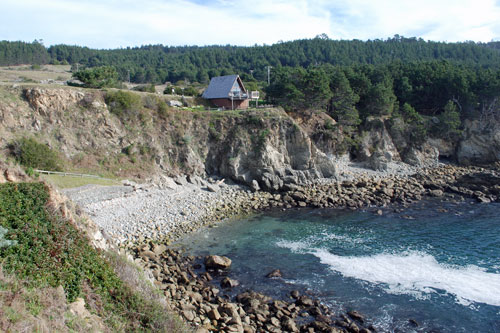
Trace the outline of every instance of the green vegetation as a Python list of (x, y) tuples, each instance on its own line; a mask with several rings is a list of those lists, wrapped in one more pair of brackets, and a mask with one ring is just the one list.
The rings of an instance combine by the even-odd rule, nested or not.
[(10, 149), (12, 154), (19, 163), (28, 168), (33, 168), (54, 171), (62, 171), (62, 161), (58, 153), (46, 145), (38, 142), (33, 138), (28, 138), (24, 137), (18, 140), (17, 140), (10, 144)]
[(83, 82), (85, 87), (92, 88), (118, 87), (118, 74), (113, 66), (102, 66), (98, 67), (81, 70), (73, 74), (73, 77)]
[(257, 135), (252, 135), (251, 140), (253, 144), (254, 152), (258, 154), (261, 153), (265, 146), (266, 141), (270, 134), (270, 132), (268, 129), (264, 129), (259, 131)]
[(436, 135), (448, 139), (452, 139), (457, 137), (461, 132), (460, 127), (461, 125), (460, 114), (457, 107), (453, 101), (448, 101), (444, 108), (443, 112), (439, 115), (437, 124), (435, 127), (435, 132), (439, 134)]
[(156, 92), (155, 85), (153, 84), (149, 84), (145, 85), (140, 85), (133, 88), (133, 90), (138, 91), (144, 92), (155, 93)]
[(130, 92), (119, 90), (115, 91), (111, 90), (106, 92), (105, 100), (110, 109), (110, 112), (118, 116), (122, 120), (127, 117), (129, 117), (137, 111), (137, 109), (141, 108), (142, 104), (140, 95)]
[[(9, 230), (5, 238), (17, 243), (0, 249), (0, 258), (2, 258), (2, 269), (25, 283), (28, 288), (40, 288), (63, 286), (67, 299), (70, 303), (80, 296), (95, 301), (89, 302), (90, 310), (104, 319), (106, 324), (114, 331), (179, 331), (180, 326), (178, 322), (170, 317), (164, 306), (160, 305), (155, 297), (134, 290), (140, 282), (131, 269), (124, 266), (116, 256), (108, 255), (106, 259), (89, 244), (88, 240), (70, 223), (61, 217), (47, 212), (48, 197), (48, 189), (41, 183), (9, 183), (0, 185), (0, 227)], [(34, 296), (28, 307), (33, 314), (41, 311)]]
[(280, 67), (301, 67), (306, 68), (312, 65), (331, 64), (337, 66), (349, 66), (361, 64), (384, 65), (399, 60), (403, 62), (447, 60), (455, 63), (493, 67), (500, 65), (500, 55), (498, 51), (498, 42), (485, 44), (472, 42), (454, 43), (433, 42), (415, 38), (408, 38), (397, 35), (391, 38), (364, 41), (358, 40), (331, 40), (324, 36), (275, 44), (249, 47), (228, 46), (208, 46), (204, 47), (192, 46), (171, 47), (160, 45), (147, 45), (138, 47), (109, 50), (99, 50), (86, 47), (65, 45), (56, 45), (46, 48), (37, 41), (30, 43), (1, 41), (0, 46), (0, 65), (63, 63), (78, 64), (82, 67), (115, 66), (121, 81), (126, 81), (130, 75), (131, 81), (137, 83), (158, 83), (183, 81), (207, 83), (211, 77), (239, 73), (244, 81), (267, 81), (267, 66)]
[[(351, 134), (361, 130), (367, 118), (373, 116), (391, 118), (397, 130), (409, 137), (411, 144), (417, 145), (423, 142), (429, 135), (455, 140), (461, 132), (462, 120), (469, 119), (500, 118), (500, 69), (487, 69), (477, 66), (467, 66), (445, 61), (417, 62), (404, 63), (396, 61), (387, 65), (359, 65), (336, 67), (329, 64), (305, 68), (280, 67), (274, 70), (270, 86), (266, 88), (268, 102), (283, 106), (289, 112), (307, 109), (326, 112), (336, 120), (346, 134)], [(435, 119), (431, 127), (429, 119)], [(316, 78), (308, 81), (309, 76)]]

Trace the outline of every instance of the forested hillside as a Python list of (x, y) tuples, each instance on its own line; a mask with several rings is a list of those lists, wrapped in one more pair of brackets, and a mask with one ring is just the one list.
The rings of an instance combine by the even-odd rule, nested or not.
[(264, 82), (267, 77), (267, 66), (280, 67), (284, 66), (297, 67), (306, 67), (326, 64), (347, 66), (363, 64), (389, 64), (396, 60), (404, 62), (442, 60), (448, 60), (454, 63), (491, 67), (500, 65), (500, 52), (494, 49), (496, 44), (478, 44), (473, 42), (457, 43), (448, 43), (425, 41), (421, 39), (401, 37), (397, 35), (386, 40), (371, 40), (367, 41), (353, 40), (330, 40), (325, 35), (314, 38), (253, 47), (225, 46), (208, 46), (204, 47), (192, 46), (172, 47), (160, 45), (148, 45), (139, 47), (107, 50), (98, 50), (80, 46), (56, 45), (47, 48), (37, 41), (32, 43), (0, 41), (0, 65), (62, 63), (74, 64), (78, 63), (83, 66), (92, 67), (110, 65), (116, 68), (122, 80), (128, 80), (130, 74), (131, 82), (142, 83), (146, 82), (159, 83), (170, 81), (186, 80), (193, 82), (207, 83), (209, 79), (214, 76), (237, 73), (247, 80), (255, 79)]

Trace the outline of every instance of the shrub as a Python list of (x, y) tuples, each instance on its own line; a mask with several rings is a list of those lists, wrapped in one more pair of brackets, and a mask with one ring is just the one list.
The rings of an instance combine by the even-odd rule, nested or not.
[(165, 101), (161, 100), (159, 100), (157, 106), (157, 110), (160, 117), (165, 118), (168, 116), (168, 107)]
[(83, 82), (85, 87), (92, 88), (117, 87), (118, 83), (118, 74), (114, 67), (110, 66), (103, 66), (81, 70), (73, 74), (73, 77)]
[(116, 115), (122, 120), (125, 116), (130, 116), (132, 112), (136, 109), (141, 107), (141, 100), (140, 96), (134, 93), (125, 91), (117, 90), (119, 91), (108, 91), (106, 94), (105, 101), (110, 108), (110, 112)]
[(140, 85), (133, 88), (134, 91), (138, 91), (145, 92), (155, 93), (156, 91), (155, 86), (154, 84), (151, 84), (147, 85)]
[(24, 166), (28, 168), (41, 169), (52, 171), (62, 171), (62, 161), (58, 153), (46, 145), (38, 142), (33, 138), (27, 138), (25, 137), (13, 142), (10, 146), (11, 151), (17, 161)]

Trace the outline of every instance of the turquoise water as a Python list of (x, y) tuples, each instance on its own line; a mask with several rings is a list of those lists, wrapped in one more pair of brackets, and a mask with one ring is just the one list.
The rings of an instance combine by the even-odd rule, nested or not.
[[(199, 255), (214, 254), (225, 255), (234, 260), (229, 275), (242, 283), (233, 293), (251, 289), (277, 297), (286, 297), (291, 290), (297, 289), (319, 298), (337, 312), (355, 309), (366, 315), (374, 326), (381, 332), (500, 332), (500, 204), (495, 204), (445, 203), (430, 201), (417, 204), (399, 213), (388, 209), (381, 217), (365, 210), (356, 212), (319, 209), (267, 213), (247, 219), (227, 223), (189, 236), (183, 242), (190, 252)], [(264, 276), (277, 267), (283, 272), (283, 279), (269, 279)], [(410, 323), (409, 319), (417, 320), (417, 328)]]

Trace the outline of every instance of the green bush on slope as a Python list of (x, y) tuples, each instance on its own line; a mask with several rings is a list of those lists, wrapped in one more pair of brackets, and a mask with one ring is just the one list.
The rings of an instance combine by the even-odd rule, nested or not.
[(53, 171), (62, 171), (62, 161), (58, 153), (46, 145), (38, 142), (33, 138), (28, 138), (24, 137), (13, 142), (10, 146), (11, 151), (17, 161), (24, 166), (28, 168), (35, 168)]
[(38, 288), (63, 285), (68, 301), (72, 302), (78, 297), (84, 297), (91, 293), (101, 301), (91, 309), (106, 320), (107, 324), (116, 330), (135, 331), (177, 331), (178, 324), (170, 318), (164, 307), (134, 291), (118, 277), (111, 266), (76, 228), (62, 217), (51, 214), (47, 211), (48, 194), (46, 186), (41, 183), (0, 184), (0, 226), (8, 230), (4, 239), (17, 242), (11, 246), (0, 248), (0, 255), (3, 270), (14, 274), (17, 278), (27, 281), (30, 286)]

